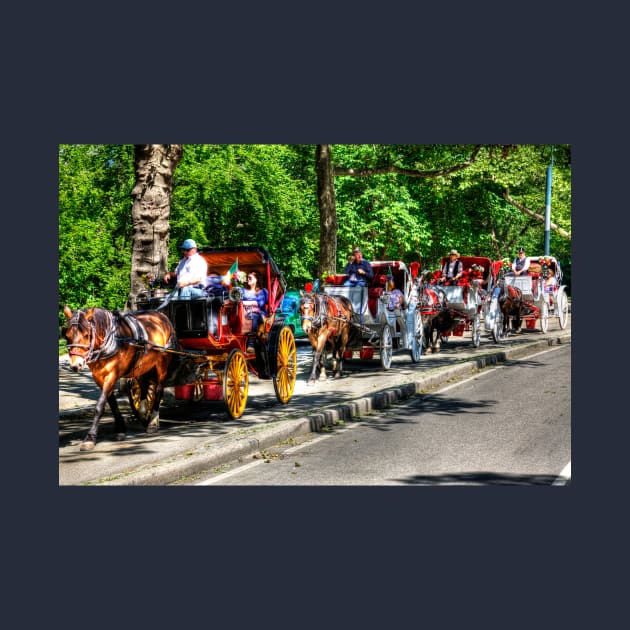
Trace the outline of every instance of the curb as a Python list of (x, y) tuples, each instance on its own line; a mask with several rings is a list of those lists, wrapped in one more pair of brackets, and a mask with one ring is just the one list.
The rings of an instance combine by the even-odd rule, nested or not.
[(571, 334), (563, 336), (550, 338), (464, 360), (461, 364), (444, 368), (439, 368), (433, 373), (409, 383), (384, 389), (351, 401), (334, 405), (301, 418), (292, 420), (281, 420), (261, 426), (254, 427), (244, 435), (229, 435), (204, 444), (184, 454), (177, 454), (158, 463), (147, 465), (119, 474), (114, 478), (103, 478), (85, 482), (80, 485), (125, 485), (129, 486), (144, 485), (167, 485), (186, 477), (205, 472), (235, 460), (247, 457), (289, 438), (314, 433), (343, 421), (353, 421), (424, 392), (454, 378), (459, 378), (510, 360), (530, 355), (556, 345), (571, 344)]

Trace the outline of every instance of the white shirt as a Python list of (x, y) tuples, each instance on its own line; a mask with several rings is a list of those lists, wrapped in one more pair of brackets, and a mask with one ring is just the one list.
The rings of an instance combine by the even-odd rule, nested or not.
[(185, 257), (181, 259), (175, 271), (177, 275), (177, 279), (178, 283), (183, 282), (190, 282), (195, 279), (199, 279), (201, 283), (204, 283), (207, 275), (207, 261), (197, 252), (190, 257)]

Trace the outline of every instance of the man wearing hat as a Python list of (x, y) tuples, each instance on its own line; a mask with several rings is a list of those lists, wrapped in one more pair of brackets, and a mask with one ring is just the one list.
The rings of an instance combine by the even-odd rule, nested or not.
[(186, 239), (180, 247), (183, 251), (183, 257), (179, 262), (174, 272), (167, 272), (164, 276), (164, 282), (168, 283), (173, 276), (177, 276), (177, 288), (179, 291), (179, 299), (189, 299), (195, 297), (205, 297), (206, 294), (204, 290), (207, 274), (207, 262), (198, 252), (197, 243), (192, 239)]
[(363, 259), (361, 250), (358, 246), (353, 249), (353, 254), (354, 260), (351, 260), (344, 268), (343, 273), (348, 275), (348, 279), (344, 282), (344, 286), (366, 286), (372, 280), (374, 273), (370, 263), (366, 260)]
[(463, 264), (459, 257), (460, 256), (457, 250), (453, 249), (449, 253), (449, 259), (444, 264), (442, 268), (440, 281), (441, 283), (454, 284), (461, 278), (463, 271)]
[(520, 247), (518, 251), (518, 255), (512, 264), (512, 270), (516, 276), (527, 275), (530, 264), (530, 260), (529, 257), (526, 257), (524, 248)]

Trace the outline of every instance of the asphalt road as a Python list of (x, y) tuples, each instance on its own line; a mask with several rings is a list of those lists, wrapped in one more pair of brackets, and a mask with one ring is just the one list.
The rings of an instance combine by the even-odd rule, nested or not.
[(127, 439), (122, 442), (114, 441), (112, 416), (108, 412), (102, 422), (95, 451), (84, 453), (79, 451), (79, 443), (89, 428), (98, 392), (88, 372), (77, 374), (70, 371), (62, 356), (59, 368), (59, 485), (166, 485), (188, 476), (210, 470), (241, 457), (246, 458), (285, 439), (294, 438), (367, 415), (398, 400), (411, 397), (447, 380), (468, 375), (486, 367), (560, 343), (571, 344), (570, 326), (563, 332), (552, 319), (547, 335), (534, 330), (511, 337), (504, 344), (495, 344), (484, 334), (479, 348), (473, 348), (468, 332), (462, 337), (453, 337), (438, 355), (424, 355), (418, 364), (412, 363), (406, 351), (395, 352), (391, 370), (383, 371), (378, 360), (366, 361), (356, 359), (346, 362), (346, 376), (339, 380), (330, 379), (308, 387), (306, 380), (309, 372), (308, 347), (303, 341), (299, 345), (307, 355), (300, 362), (294, 395), (287, 405), (281, 405), (276, 399), (271, 381), (261, 381), (252, 375), (246, 413), (237, 421), (228, 419), (222, 402), (202, 402), (194, 406), (167, 397), (160, 411), (161, 421), (160, 432), (146, 435), (138, 423), (129, 423)]
[(282, 445), (267, 449), (250, 463), (234, 462), (225, 465), (201, 479), (188, 481), (196, 485), (301, 486), (324, 485), (564, 485), (565, 481), (561, 476), (571, 458), (571, 390), (570, 345), (558, 345), (522, 359), (507, 362), (421, 396), (416, 396), (357, 422), (337, 426), (317, 437), (306, 436), (300, 445), (289, 439)]

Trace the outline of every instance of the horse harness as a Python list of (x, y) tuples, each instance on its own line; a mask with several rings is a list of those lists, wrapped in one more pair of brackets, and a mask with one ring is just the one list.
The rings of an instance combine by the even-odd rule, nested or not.
[[(334, 322), (347, 322), (349, 321), (335, 300), (324, 294), (318, 294), (316, 295), (303, 298), (305, 304), (309, 302), (314, 304), (313, 310), (314, 316), (302, 316), (302, 319), (311, 321), (314, 328), (321, 328), (326, 320), (330, 320)], [(327, 302), (333, 310), (332, 314), (327, 314), (325, 306)], [(333, 333), (338, 332), (334, 329)]]
[[(154, 345), (149, 339), (146, 329), (134, 315), (128, 313), (112, 312), (103, 309), (103, 313), (107, 320), (106, 329), (102, 344), (95, 351), (96, 333), (96, 326), (94, 319), (86, 320), (91, 331), (89, 344), (68, 344), (69, 354), (83, 357), (88, 365), (97, 361), (107, 359), (113, 356), (118, 352), (120, 342), (138, 347), (133, 364), (136, 364), (142, 354), (147, 352), (147, 345)], [(132, 331), (131, 337), (124, 337), (116, 335), (119, 321), (124, 321)], [(85, 318), (85, 311), (77, 310), (69, 321), (66, 327), (76, 326), (81, 327), (80, 318), (82, 314)], [(76, 348), (87, 348), (87, 353), (81, 354)], [(168, 347), (172, 345), (173, 340), (169, 338)], [(160, 346), (156, 346), (161, 349), (165, 349)]]

